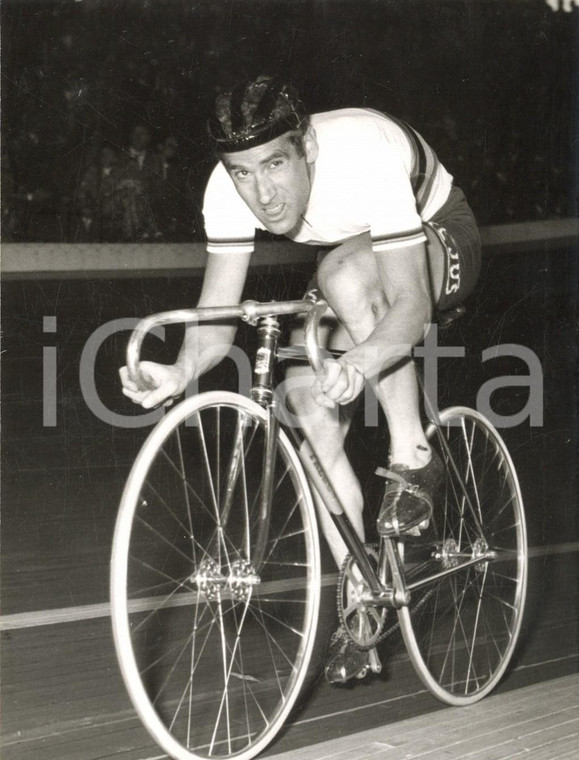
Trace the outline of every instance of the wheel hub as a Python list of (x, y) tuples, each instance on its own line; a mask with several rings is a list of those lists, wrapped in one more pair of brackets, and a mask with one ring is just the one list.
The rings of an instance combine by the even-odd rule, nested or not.
[(249, 597), (254, 586), (260, 583), (260, 578), (255, 572), (250, 562), (246, 560), (240, 559), (234, 562), (231, 567), (231, 572), (228, 580), (232, 595), (237, 599), (245, 602)]
[(197, 571), (190, 579), (200, 594), (210, 601), (215, 601), (228, 591), (234, 599), (244, 601), (248, 599), (254, 586), (260, 583), (260, 578), (255, 572), (250, 562), (243, 559), (238, 559), (231, 564), (228, 575), (222, 573), (219, 563), (210, 557), (201, 562)]
[[(478, 538), (473, 544), (472, 551), (473, 559), (476, 559), (488, 556), (488, 546), (486, 542), (483, 538)], [(475, 565), (476, 570), (481, 572), (485, 569), (487, 562), (482, 561)]]
[(198, 590), (207, 600), (212, 601), (217, 599), (226, 581), (225, 577), (221, 574), (219, 565), (215, 560), (208, 558), (201, 562), (197, 571), (191, 578), (191, 580)]
[(459, 546), (455, 539), (449, 538), (444, 542), (440, 556), (442, 563), (444, 569), (449, 569), (455, 567), (459, 564)]

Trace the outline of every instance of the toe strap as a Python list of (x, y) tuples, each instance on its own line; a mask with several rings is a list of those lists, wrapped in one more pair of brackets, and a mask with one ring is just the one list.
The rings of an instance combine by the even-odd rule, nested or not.
[(408, 481), (403, 477), (400, 473), (380, 467), (378, 467), (374, 473), (379, 476), (390, 480), (399, 483), (403, 488), (407, 488), (409, 485)]

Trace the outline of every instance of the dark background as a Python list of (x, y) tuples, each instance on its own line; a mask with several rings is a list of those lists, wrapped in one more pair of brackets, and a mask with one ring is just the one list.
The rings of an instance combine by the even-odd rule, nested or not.
[(577, 154), (575, 138), (579, 12), (555, 12), (542, 0), (199, 0), (2, 0), (3, 178), (4, 240), (77, 241), (78, 185), (105, 140), (121, 152), (127, 148), (130, 131), (138, 123), (146, 123), (153, 131), (152, 149), (168, 135), (177, 140), (179, 168), (185, 184), (176, 188), (182, 202), (174, 201), (180, 231), (161, 229), (165, 239), (202, 239), (199, 209), (205, 181), (212, 164), (205, 142), (204, 122), (218, 88), (263, 72), (289, 76), (299, 87), (311, 112), (349, 106), (365, 106), (389, 112), (413, 124), (432, 144), (469, 199), (481, 225), (577, 215)]
[[(218, 87), (264, 71), (291, 74), (312, 111), (348, 106), (370, 106), (406, 119), (425, 135), (467, 194), (481, 225), (537, 221), (543, 234), (521, 246), (485, 246), (481, 278), (465, 315), (444, 338), (446, 345), (465, 346), (465, 359), (439, 361), (439, 405), (476, 404), (477, 390), (490, 379), (512, 375), (524, 381), (530, 368), (513, 356), (481, 362), (481, 351), (497, 345), (518, 344), (535, 353), (543, 366), (543, 422), (501, 429), (521, 480), (532, 553), (526, 614), (518, 651), (501, 690), (577, 672), (577, 342), (578, 243), (548, 239), (560, 218), (577, 216), (578, 154), (576, 146), (579, 10), (554, 12), (543, 0), (83, 0), (2, 0), (2, 242), (41, 242), (40, 246), (11, 246), (11, 255), (62, 253), (87, 267), (101, 248), (59, 245), (78, 242), (79, 193), (83, 178), (107, 140), (120, 154), (126, 150), (132, 126), (143, 122), (153, 130), (153, 149), (168, 136), (176, 139), (178, 169), (186, 182), (172, 189), (179, 228), (163, 232), (163, 242), (202, 241), (199, 202), (212, 161), (205, 146), (204, 119)], [(132, 463), (150, 428), (125, 429), (98, 419), (80, 387), (80, 358), (89, 338), (108, 321), (195, 305), (202, 284), (199, 272), (158, 276), (151, 271), (120, 276), (132, 246), (113, 245), (118, 268), (97, 278), (62, 274), (5, 277), (2, 284), (2, 600), (4, 617), (29, 613), (41, 622), (54, 610), (107, 603), (111, 539), (119, 501)], [(155, 755), (132, 711), (120, 680), (107, 617), (2, 632), (3, 756), (85, 759)], [(339, 690), (320, 682), (303, 713), (303, 725), (291, 725), (271, 751), (291, 749), (355, 730), (383, 725), (436, 709), (433, 698), (420, 693), (410, 663), (400, 654), (388, 659), (382, 677)], [(385, 428), (366, 428), (358, 416), (347, 444), (369, 500), (366, 516), (371, 527), (383, 482), (372, 474), (388, 449)], [(131, 417), (143, 413), (121, 394), (117, 368), (123, 364), (128, 332), (122, 331), (103, 341), (94, 366), (95, 391), (108, 410)], [(310, 272), (280, 261), (251, 269), (244, 296), (263, 300), (301, 295)], [(56, 425), (43, 426), (44, 372), (49, 351), (56, 351)], [(496, 415), (517, 414), (528, 402), (528, 387), (508, 385), (490, 399)], [(146, 344), (146, 357), (171, 362), (182, 338), (178, 328), (168, 332), (166, 345), (153, 339)], [(236, 378), (226, 361), (200, 381), (200, 388), (236, 388)], [(242, 327), (236, 345), (250, 350), (254, 334)], [(56, 333), (42, 331), (45, 316), (56, 317)], [(321, 636), (332, 631), (333, 618), (321, 622)], [(324, 549), (326, 568), (333, 568), (329, 552)]]

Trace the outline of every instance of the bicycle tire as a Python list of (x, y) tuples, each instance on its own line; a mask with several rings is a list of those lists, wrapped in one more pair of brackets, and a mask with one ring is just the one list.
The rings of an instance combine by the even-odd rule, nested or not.
[[(464, 407), (452, 407), (441, 412), (439, 426), (430, 425), (426, 435), (445, 463), (445, 480), (435, 499), (434, 512), (428, 527), (419, 538), (405, 541), (405, 575), (410, 585), (438, 572), (453, 569), (452, 573), (417, 587), (408, 606), (398, 611), (402, 633), (411, 660), (421, 680), (438, 699), (450, 705), (469, 705), (481, 699), (494, 689), (504, 674), (514, 651), (522, 622), (526, 593), (528, 552), (522, 495), (514, 466), (503, 440), (490, 422), (477, 411)], [(419, 611), (413, 610), (413, 599), (418, 600)]]
[[(268, 414), (261, 406), (238, 394), (216, 391), (187, 399), (168, 413), (150, 433), (133, 466), (122, 497), (114, 535), (111, 565), (111, 607), (115, 647), (125, 686), (142, 723), (160, 747), (176, 760), (203, 758), (253, 758), (276, 736), (296, 701), (306, 676), (314, 642), (320, 601), (320, 557), (316, 518), (310, 488), (296, 453), (283, 430), (278, 433), (273, 494), (267, 536), (259, 529), (258, 506)], [(226, 497), (219, 491), (233, 459), (242, 466), (230, 484), (227, 519), (222, 524), (219, 510)], [(253, 542), (258, 533), (266, 543), (259, 568), (252, 566)], [(243, 446), (243, 457), (232, 457), (238, 447)]]

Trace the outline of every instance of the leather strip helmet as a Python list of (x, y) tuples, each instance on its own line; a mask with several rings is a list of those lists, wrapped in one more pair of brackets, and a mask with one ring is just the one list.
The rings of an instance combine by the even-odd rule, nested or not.
[(239, 84), (232, 91), (221, 93), (216, 100), (214, 117), (208, 121), (208, 132), (215, 149), (219, 153), (240, 151), (264, 144), (289, 131), (300, 130), (307, 124), (308, 117), (304, 106), (296, 90), (292, 85), (274, 77), (262, 75), (254, 81)]

